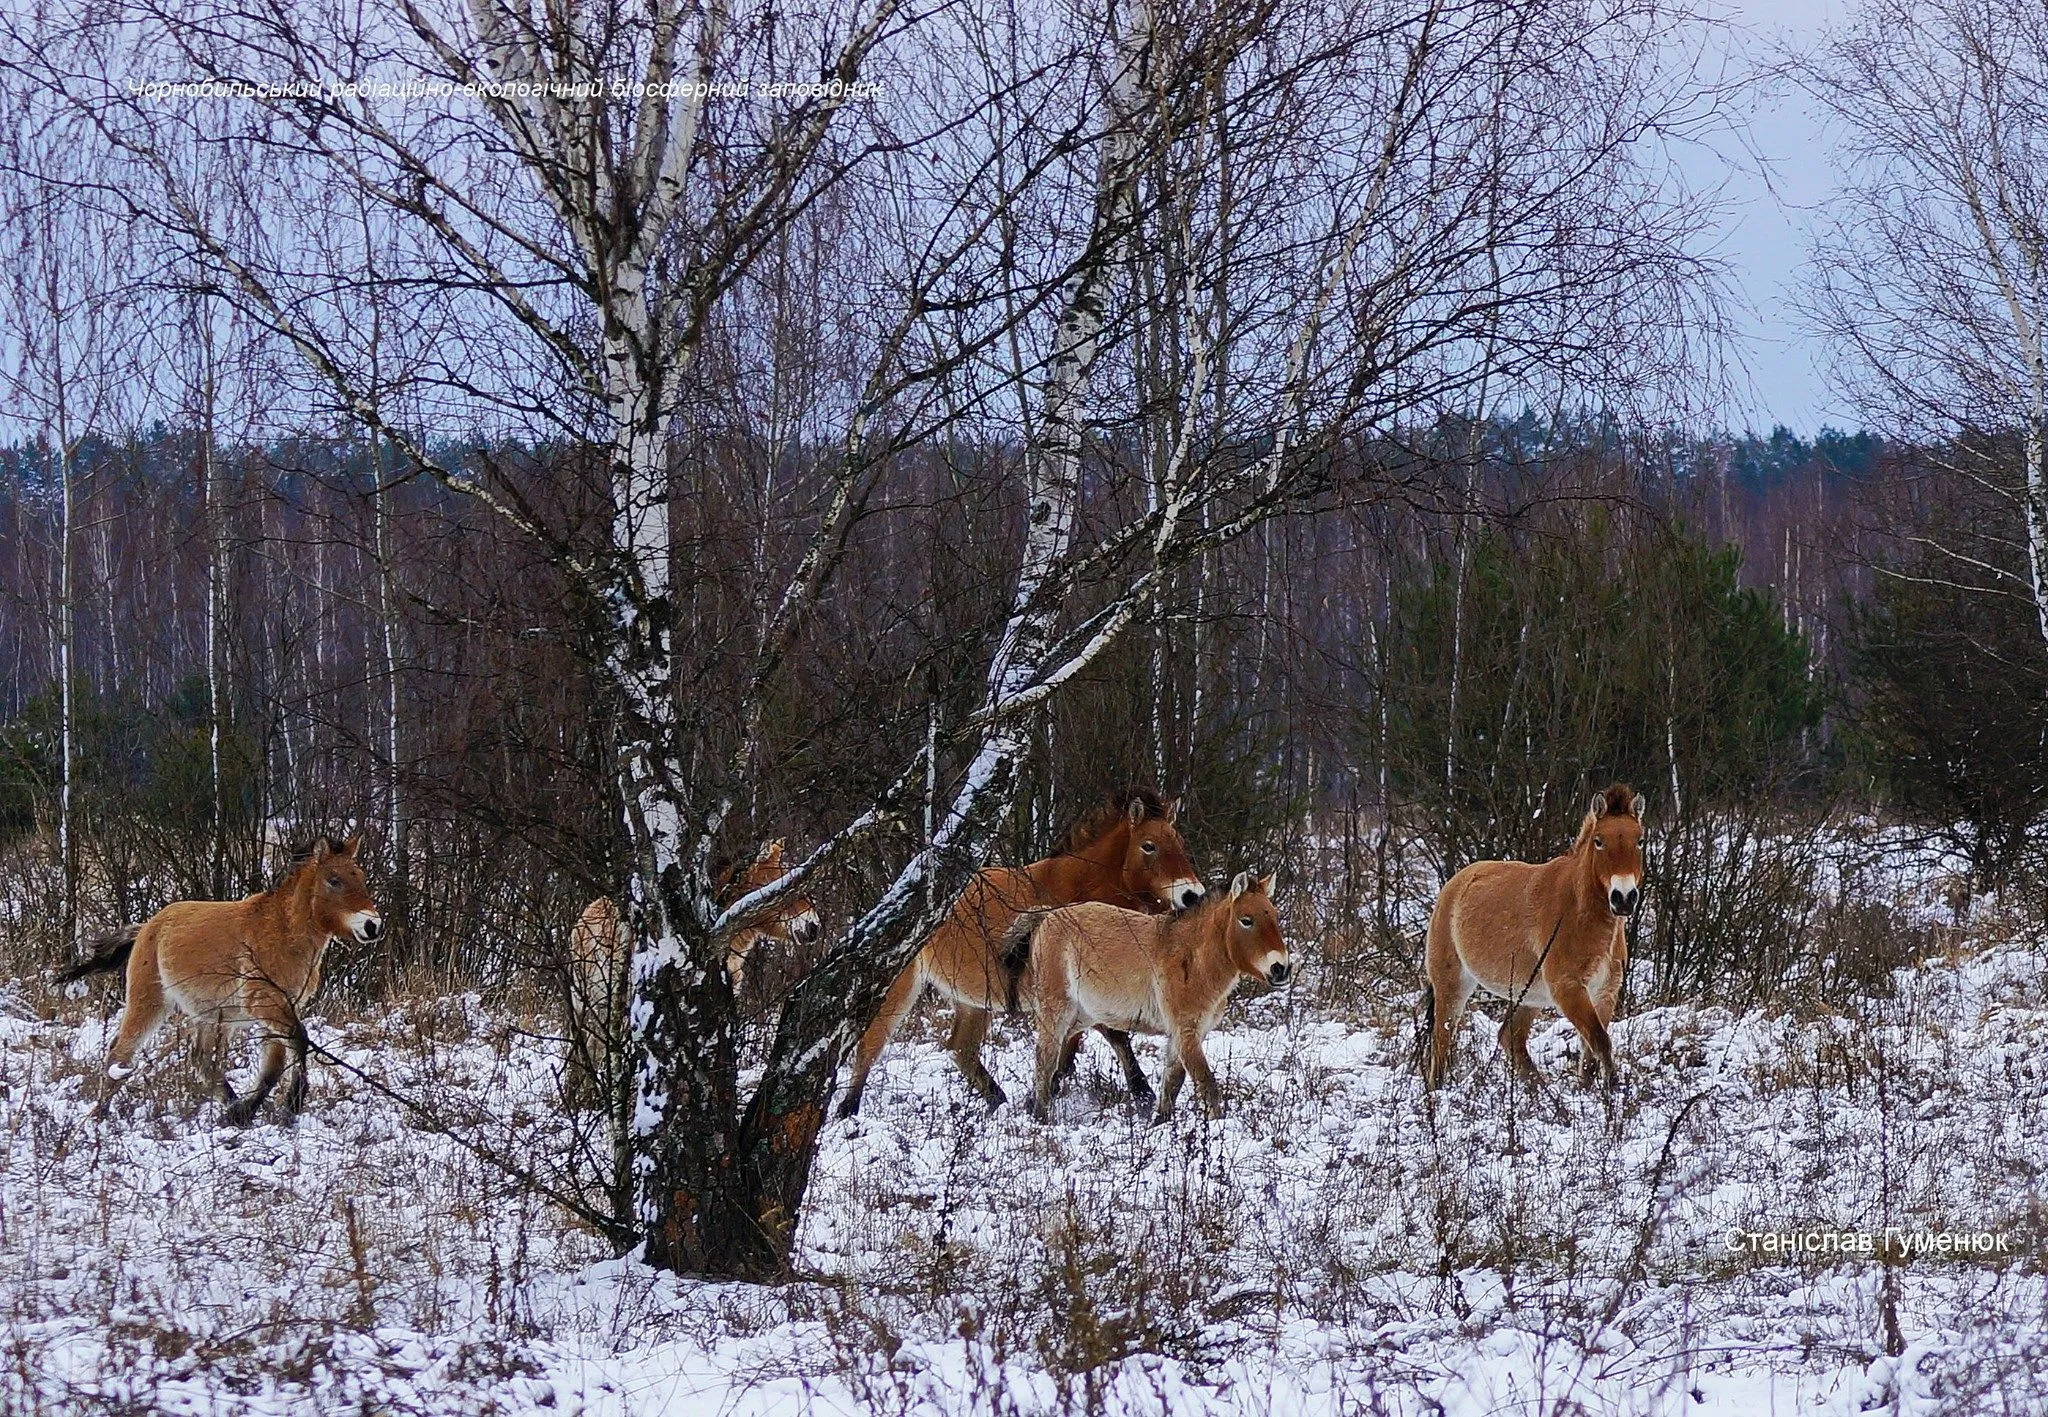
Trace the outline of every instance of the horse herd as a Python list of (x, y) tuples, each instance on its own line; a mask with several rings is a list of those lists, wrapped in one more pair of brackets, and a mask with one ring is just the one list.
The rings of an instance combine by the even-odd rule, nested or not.
[[(1091, 1029), (1113, 1048), (1133, 1098), (1165, 1119), (1187, 1079), (1208, 1116), (1219, 1116), (1223, 1097), (1201, 1046), (1241, 979), (1279, 987), (1295, 972), (1274, 901), (1275, 876), (1240, 871), (1225, 890), (1206, 890), (1176, 826), (1180, 801), (1137, 787), (1109, 796), (1075, 826), (1061, 852), (1024, 867), (991, 867), (977, 875), (889, 992), (858, 1044), (838, 1115), (854, 1116), (877, 1058), (928, 988), (953, 1006), (949, 1046), (965, 1081), (993, 1108), (1006, 1097), (979, 1057), (994, 1014), (1026, 1011), (1036, 1019), (1032, 1115), (1043, 1118)], [(173, 1009), (200, 1024), (202, 1057), (225, 1097), (229, 1122), (246, 1125), (289, 1070), (283, 1105), (288, 1119), (304, 1105), (308, 1042), (301, 1011), (317, 989), (326, 944), (343, 936), (364, 945), (380, 938), (383, 919), (365, 884), (357, 838), (318, 841), (276, 888), (232, 902), (180, 901), (96, 944), (96, 952), (59, 972), (60, 983), (126, 968), (127, 997), (106, 1060), (98, 1114), (135, 1067), (135, 1053)], [(1627, 963), (1626, 923), (1642, 898), (1642, 798), (1621, 784), (1594, 795), (1570, 850), (1546, 863), (1483, 861), (1459, 870), (1439, 892), (1424, 948), (1425, 1085), (1443, 1083), (1463, 1011), (1480, 989), (1509, 1004), (1499, 1043), (1518, 1076), (1535, 1077), (1525, 1044), (1539, 1009), (1556, 1009), (1581, 1036), (1580, 1081), (1617, 1078), (1609, 1032)], [(571, 1041), (618, 1034), (631, 937), (612, 900), (588, 904), (569, 935)], [(795, 896), (733, 937), (724, 963), (736, 989), (761, 942), (813, 943), (822, 932), (816, 908)], [(785, 875), (779, 839), (718, 875), (714, 891), (724, 905)], [(225, 1078), (225, 1034), (242, 1028), (258, 1033), (264, 1049), (255, 1087), (239, 1097)], [(1156, 1097), (1130, 1045), (1134, 1031), (1164, 1036), (1165, 1070)]]

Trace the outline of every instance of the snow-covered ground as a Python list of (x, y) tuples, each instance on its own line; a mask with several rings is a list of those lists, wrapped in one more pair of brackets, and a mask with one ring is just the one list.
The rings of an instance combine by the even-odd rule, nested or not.
[[(1570, 1085), (1570, 1029), (1540, 1027), (1531, 1050), (1557, 1086), (1536, 1100), (1511, 1090), (1485, 1015), (1471, 1017), (1453, 1084), (1430, 1104), (1419, 1089), (1406, 1013), (1325, 979), (1236, 1004), (1211, 1045), (1229, 1115), (1153, 1128), (1122, 1099), (1100, 1044), (1047, 1126), (975, 1103), (924, 1026), (888, 1052), (859, 1119), (828, 1129), (800, 1245), (808, 1280), (774, 1288), (693, 1285), (611, 1258), (604, 1243), (347, 1069), (321, 1068), (300, 1126), (230, 1130), (187, 1082), (180, 1048), (164, 1045), (111, 1124), (88, 1118), (105, 1005), (0, 999), (0, 1412), (992, 1412), (1793, 1413), (2048, 1412), (2048, 1050), (2048, 962), (2024, 931), (1990, 931), (1898, 976), (1895, 996), (1744, 1013), (1694, 1006), (1638, 1012), (1615, 1030), (1628, 1085), (1614, 1105)], [(551, 1050), (472, 998), (313, 1027), (317, 1039), (398, 1093), (469, 1115), (470, 1134), (515, 1157), (559, 1145)], [(1990, 1234), (1987, 1255), (1775, 1255), (1739, 1232), (1886, 1232)], [(1002, 1085), (1021, 1097), (1029, 1058), (1022, 1029), (1009, 1024), (987, 1050)]]

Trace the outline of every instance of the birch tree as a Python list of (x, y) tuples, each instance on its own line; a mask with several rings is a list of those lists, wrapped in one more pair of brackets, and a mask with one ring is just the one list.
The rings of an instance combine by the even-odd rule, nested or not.
[(56, 507), (51, 670), (57, 697), (55, 816), (57, 859), (62, 881), (60, 936), (63, 950), (74, 948), (79, 932), (81, 848), (79, 801), (80, 576), (79, 533), (88, 478), (80, 456), (88, 440), (119, 428), (123, 419), (122, 312), (129, 294), (125, 231), (82, 193), (73, 133), (34, 98), (22, 98), (0, 112), (0, 170), (10, 180), (0, 200), (0, 238), (9, 248), (0, 289), (13, 338), (0, 367), (0, 388), (8, 394), (17, 428), (41, 444)]
[[(1839, 381), (1869, 423), (1906, 441), (1926, 441), (1943, 473), (1997, 494), (2011, 507), (2018, 555), (2001, 564), (1978, 547), (1937, 537), (1922, 541), (1948, 562), (1955, 578), (2027, 600), (2048, 645), (2048, 264), (2048, 11), (1987, 0), (1871, 0), (1792, 70), (1803, 87), (1840, 126), (1850, 179), (1830, 208), (1838, 214), (1817, 236), (1808, 312), (1836, 348)], [(2018, 447), (2016, 460), (2000, 449), (2008, 437)]]
[[(1125, 3), (1107, 13), (918, 12), (876, 0), (809, 15), (663, 3), (582, 10), (475, 0), (459, 11), (231, 13), (203, 31), (147, 4), (30, 57), (93, 121), (110, 166), (100, 192), (190, 260), (307, 370), (306, 402), (358, 421), (418, 475), (437, 478), (532, 544), (569, 596), (613, 745), (612, 785), (624, 819), (632, 932), (628, 1085), (614, 1098), (615, 1188), (591, 1219), (662, 1266), (711, 1275), (771, 1276), (788, 1264), (836, 1069), (893, 979), (992, 850), (1049, 716), (1202, 557), (1323, 497), (1382, 495), (1372, 446), (1459, 405), (1482, 378), (1504, 393), (1546, 378), (1625, 395), (1673, 372), (1703, 287), (1692, 213), (1660, 196), (1648, 152), (1693, 98), (1657, 66), (1676, 21), (1657, 8), (1445, 3)], [(711, 888), (712, 853), (751, 800), (799, 659), (904, 451), (958, 432), (1012, 473), (1015, 518), (983, 549), (994, 608), (975, 643), (975, 700), (957, 715), (914, 704), (915, 731), (837, 769), (873, 785), (786, 877), (719, 908)], [(676, 433), (682, 408), (717, 397), (715, 355), (747, 338), (732, 304), (786, 235), (838, 201), (866, 223), (820, 296), (855, 335), (840, 392), (800, 437), (804, 496), (792, 555), (758, 572), (734, 633), (698, 612), (691, 529), (710, 523), (680, 470), (699, 454)], [(724, 941), (856, 850), (882, 853), (891, 868), (823, 959), (782, 999), (751, 1094), (740, 1087), (743, 1036), (723, 963)], [(417, 74), (488, 85), (478, 102), (422, 106), (265, 92), (249, 113), (157, 102), (118, 81), (144, 67), (251, 85)], [(361, 193), (391, 233), (381, 265), (305, 240), (266, 194), (312, 173)], [(390, 417), (360, 343), (361, 283), (374, 274), (394, 313), (438, 333), (406, 427)], [(714, 85), (776, 80), (768, 42), (818, 55), (814, 88), (793, 99), (719, 101)], [(435, 422), (555, 449), (549, 472), (424, 436)], [(1155, 375), (1134, 354), (1146, 290), (1172, 300)], [(1163, 431), (1134, 477), (1124, 439), (1150, 401)], [(227, 211), (196, 200), (196, 174), (234, 165)], [(576, 517), (578, 468), (592, 461), (602, 527)], [(1175, 184), (1190, 185), (1168, 243), (1147, 239)], [(879, 75), (900, 88), (890, 106), (855, 106), (856, 84)]]

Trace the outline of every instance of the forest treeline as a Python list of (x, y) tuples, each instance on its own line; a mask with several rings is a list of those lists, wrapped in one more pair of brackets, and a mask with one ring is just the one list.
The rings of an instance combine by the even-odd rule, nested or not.
[[(1133, 637), (1096, 662), (1043, 715), (1040, 750), (1000, 841), (1003, 859), (1035, 860), (1108, 785), (1147, 780), (1186, 794), (1199, 839), (1215, 859), (1288, 859), (1347, 830), (1368, 847), (1346, 889), (1395, 950), (1401, 874), (1419, 859), (1436, 878), (1484, 856), (1540, 857), (1558, 847), (1589, 784), (1625, 776), (1651, 795), (1657, 821), (1727, 877), (1742, 869), (1727, 823), (1784, 825), (1847, 807), (1954, 835), (1988, 885), (2028, 869), (2048, 800), (2026, 764), (2041, 736), (2040, 648), (2022, 603), (2000, 619), (1965, 592), (1928, 579), (1898, 505), (1919, 489), (1914, 454), (1868, 434), (1641, 441), (1595, 421), (1545, 423), (1532, 416), (1428, 431), (1354, 452), (1383, 496), (1300, 511), (1192, 567)], [(193, 440), (162, 431), (78, 450), (74, 783), (81, 912), (97, 924), (133, 919), (164, 898), (260, 889), (283, 841), (346, 822), (373, 829), (396, 938), (378, 968), (421, 966), (487, 985), (522, 967), (547, 968), (581, 902), (618, 889), (625, 849), (574, 605), (544, 567), (446, 488), (421, 480), (375, 496), (375, 449), (314, 439), (220, 451), (225, 492), (208, 523)], [(731, 854), (768, 835), (822, 836), (876, 790), (875, 765), (909, 755), (939, 723), (969, 714), (1016, 516), (1002, 496), (1008, 450), (947, 445), (908, 454), (874, 514), (888, 523), (873, 555), (848, 568), (844, 610), (772, 710), (775, 768), (726, 831)], [(56, 673), (57, 487), (47, 446), (0, 455), (0, 520), (12, 553), (0, 571), (0, 819), (16, 851), (51, 847), (63, 773)], [(770, 547), (733, 533), (700, 503), (690, 508), (688, 635), (714, 646), (759, 610), (735, 584)], [(801, 483), (737, 444), (720, 482), (764, 499), (789, 538), (804, 533)], [(1659, 986), (1685, 989), (1745, 941), (1658, 941)], [(552, 483), (554, 450), (504, 447), (487, 454)], [(207, 669), (208, 547), (221, 558), (216, 662)], [(1953, 532), (1971, 509), (1944, 503), (1923, 514)], [(717, 657), (697, 693), (720, 693)], [(1667, 908), (1660, 933), (1692, 924)], [(1995, 506), (1976, 533), (1996, 542)]]

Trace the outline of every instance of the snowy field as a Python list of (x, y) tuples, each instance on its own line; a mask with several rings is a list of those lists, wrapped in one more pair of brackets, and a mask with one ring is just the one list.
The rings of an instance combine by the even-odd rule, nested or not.
[[(1539, 1027), (1531, 1052), (1558, 1085), (1539, 1099), (1512, 1092), (1485, 1014), (1471, 1016), (1452, 1085), (1429, 1105), (1411, 1061), (1413, 1023), (1401, 1005), (1313, 982), (1235, 1004), (1209, 1050), (1226, 1088), (1227, 1118), (1150, 1128), (1122, 1097), (1100, 1044), (1046, 1127), (1013, 1106), (985, 1114), (921, 1023), (884, 1057), (859, 1120), (829, 1127), (800, 1244), (805, 1280), (765, 1289), (689, 1284), (639, 1268), (451, 1138), (427, 1131), (384, 1088), (467, 1118), (465, 1135), (516, 1156), (559, 1145), (552, 1050), (474, 999), (422, 1003), (377, 1018), (316, 1021), (313, 1035), (356, 1068), (317, 1068), (309, 1113), (296, 1128), (224, 1129), (168, 1037), (109, 1125), (87, 1117), (108, 1002), (0, 994), (0, 1409), (9, 1412), (857, 1412), (1919, 1413), (2048, 1411), (2048, 1204), (2048, 966), (2027, 930), (1961, 932), (1943, 956), (1899, 973), (1892, 997), (1821, 1000), (1797, 1010), (1655, 1009), (1616, 1028), (1627, 1088), (1612, 1106), (1567, 1081), (1576, 1046), (1562, 1022)], [(1741, 1233), (1870, 1233), (1991, 1235), (1990, 1254), (1785, 1255)], [(1014, 1022), (990, 1042), (990, 1065), (1014, 1098), (1024, 1092), (1029, 1046)]]

